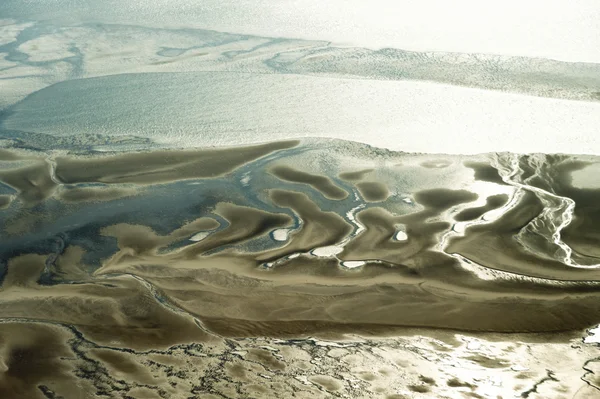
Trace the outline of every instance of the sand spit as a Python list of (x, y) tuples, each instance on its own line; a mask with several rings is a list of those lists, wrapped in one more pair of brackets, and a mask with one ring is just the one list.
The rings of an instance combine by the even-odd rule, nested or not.
[(160, 151), (104, 157), (78, 159), (67, 157), (56, 158), (56, 175), (59, 180), (67, 184), (87, 183), (92, 182), (152, 184), (185, 179), (214, 177), (225, 174), (244, 164), (269, 154), (274, 151), (294, 147), (299, 141), (285, 141), (273, 143), (232, 149), (214, 149), (194, 151)]

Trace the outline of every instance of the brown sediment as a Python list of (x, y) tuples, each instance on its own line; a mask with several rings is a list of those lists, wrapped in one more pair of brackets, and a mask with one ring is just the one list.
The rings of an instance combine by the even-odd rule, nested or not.
[(165, 347), (176, 343), (207, 340), (208, 336), (199, 329), (188, 314), (177, 314), (167, 309), (156, 300), (142, 283), (128, 275), (92, 281), (84, 281), (74, 285), (61, 284), (49, 286), (41, 286), (37, 283), (45, 265), (45, 258), (41, 255), (25, 255), (10, 259), (1, 292), (3, 300), (0, 304), (0, 313), (3, 318), (11, 318), (35, 320), (50, 320), (56, 323), (74, 325), (81, 331), (98, 342), (109, 343), (115, 347), (146, 348)]
[(64, 249), (64, 251), (56, 259), (53, 266), (53, 271), (57, 273), (61, 279), (69, 281), (86, 281), (90, 276), (85, 271), (86, 267), (83, 257), (85, 254), (85, 249), (79, 246), (71, 245)]
[[(167, 255), (165, 259), (159, 262), (167, 262), (171, 260), (181, 261), (195, 258), (211, 250), (225, 246), (241, 243), (268, 233), (274, 229), (289, 227), (293, 221), (289, 215), (281, 213), (272, 213), (252, 208), (226, 203), (218, 203), (214, 211), (230, 223), (227, 227), (211, 234), (202, 240), (191, 244), (176, 252)], [(110, 270), (117, 269), (140, 256), (147, 257), (150, 262), (152, 257), (157, 251), (177, 240), (190, 236), (199, 231), (215, 230), (220, 224), (212, 218), (201, 218), (188, 224), (166, 236), (159, 236), (151, 229), (145, 226), (121, 224), (107, 227), (101, 231), (103, 235), (116, 237), (120, 250), (97, 271), (97, 273), (105, 273)], [(240, 255), (240, 261), (244, 257)]]
[[(600, 317), (597, 307), (598, 294), (591, 294), (568, 300), (558, 295), (555, 300), (515, 299), (504, 299), (486, 300), (484, 295), (473, 303), (474, 295), (471, 300), (432, 296), (409, 285), (377, 285), (352, 293), (336, 294), (332, 292), (320, 295), (295, 292), (293, 283), (284, 290), (264, 290), (255, 285), (251, 292), (197, 292), (186, 295), (168, 290), (171, 297), (181, 297), (175, 301), (189, 311), (199, 315), (204, 320), (223, 319), (223, 328), (230, 329), (228, 333), (223, 330), (218, 332), (228, 335), (237, 335), (236, 330), (243, 335), (278, 335), (287, 332), (292, 334), (326, 331), (326, 324), (338, 324), (347, 332), (364, 333), (363, 329), (374, 331), (395, 327), (444, 328), (468, 331), (513, 332), (562, 331), (588, 326)], [(237, 310), (224, 312), (211, 305), (209, 310), (203, 304), (217, 304), (221, 306)], [(231, 319), (238, 319), (236, 326)]]
[(328, 391), (336, 391), (341, 390), (342, 386), (339, 381), (329, 376), (320, 375), (309, 378), (310, 381), (322, 387)]
[[(135, 345), (153, 345), (150, 335), (162, 342), (185, 339), (187, 318), (166, 310), (130, 275), (139, 276), (153, 286), (176, 307), (202, 320), (225, 320), (234, 335), (238, 330), (250, 334), (267, 334), (262, 329), (282, 323), (282, 331), (317, 331), (329, 323), (360, 332), (363, 326), (427, 327), (477, 331), (525, 332), (566, 330), (586, 327), (600, 318), (596, 286), (557, 286), (517, 280), (510, 282), (483, 281), (461, 270), (453, 257), (435, 250), (439, 234), (449, 228), (449, 223), (431, 220), (454, 206), (474, 201), (478, 195), (464, 190), (435, 189), (418, 192), (413, 196), (425, 209), (410, 214), (395, 216), (382, 208), (367, 208), (355, 216), (366, 230), (347, 244), (341, 259), (387, 261), (388, 265), (369, 262), (357, 271), (338, 267), (337, 260), (303, 256), (289, 260), (267, 271), (256, 267), (260, 262), (277, 259), (286, 255), (340, 242), (353, 230), (338, 214), (322, 211), (306, 194), (272, 189), (269, 196), (275, 205), (291, 209), (304, 223), (283, 247), (250, 253), (242, 253), (230, 246), (266, 234), (276, 228), (289, 227), (293, 219), (286, 214), (269, 212), (227, 203), (219, 203), (213, 211), (229, 221), (229, 225), (198, 242), (170, 252), (160, 253), (161, 249), (200, 230), (213, 230), (220, 224), (212, 218), (200, 218), (162, 237), (146, 226), (121, 224), (103, 228), (102, 234), (116, 238), (120, 251), (82, 285), (38, 287), (37, 282), (45, 266), (46, 256), (30, 255), (10, 260), (3, 287), (5, 302), (0, 311), (13, 317), (45, 317), (72, 324), (101, 341), (124, 334), (134, 328), (137, 334)], [(524, 203), (493, 225), (494, 232), (514, 233), (541, 210), (533, 197), (526, 197)], [(77, 274), (65, 266), (81, 259), (81, 249), (66, 250), (55, 262), (58, 270), (72, 276)], [(401, 242), (392, 240), (397, 222), (405, 225), (408, 239)], [(157, 303), (129, 321), (138, 301)], [(88, 302), (94, 302), (94, 312), (80, 314)], [(42, 298), (46, 299), (34, 313), (30, 308)], [(162, 326), (180, 324), (179, 328), (164, 330)], [(515, 259), (515, 251), (503, 254), (508, 259)], [(462, 241), (474, 237), (468, 229)], [(219, 252), (209, 256), (210, 251), (218, 248)], [(151, 334), (146, 323), (153, 325)]]
[(436, 385), (435, 379), (426, 376), (420, 375), (419, 378), (420, 381), (426, 384), (431, 385)]
[(0, 323), (0, 398), (20, 398), (43, 399), (48, 398), (38, 386), (42, 385), (52, 392), (71, 393), (82, 399), (93, 398), (95, 390), (91, 383), (76, 376), (74, 367), (65, 359), (71, 359), (76, 355), (66, 342), (72, 337), (59, 327), (21, 322), (23, 323)]
[[(59, 240), (65, 247), (51, 243), (61, 231), (52, 231), (35, 246), (36, 223), (7, 227), (33, 231), (19, 242), (29, 253), (18, 255), (21, 247), (1, 248), (7, 255), (1, 262), (0, 315), (5, 323), (0, 325), (0, 397), (44, 397), (89, 397), (80, 392), (120, 394), (134, 398), (177, 397), (180, 391), (188, 395), (261, 396), (282, 388), (282, 378), (303, 385), (308, 395), (342, 393), (367, 398), (339, 376), (322, 372), (323, 364), (352, 362), (354, 346), (336, 348), (338, 357), (319, 361), (315, 356), (334, 351), (314, 339), (349, 340), (348, 334), (370, 337), (426, 336), (438, 340), (402, 354), (409, 360), (393, 364), (414, 376), (398, 389), (383, 389), (380, 384), (399, 373), (375, 367), (354, 368), (357, 382), (382, 397), (401, 397), (401, 393), (436, 395), (443, 389), (457, 389), (477, 396), (477, 384), (460, 376), (418, 370), (423, 350), (449, 355), (466, 344), (460, 337), (463, 333), (493, 342), (515, 342), (500, 354), (466, 350), (460, 358), (491, 370), (512, 366), (511, 352), (517, 346), (581, 339), (582, 330), (600, 322), (600, 272), (595, 269), (576, 269), (550, 259), (547, 253), (528, 253), (514, 237), (545, 209), (537, 194), (525, 189), (517, 204), (495, 221), (476, 224), (449, 238), (445, 252), (440, 248), (441, 237), (452, 229), (452, 215), (458, 221), (474, 220), (508, 202), (506, 194), (488, 195), (485, 206), (472, 206), (479, 194), (467, 190), (442, 188), (427, 182), (427, 190), (410, 189), (414, 203), (407, 204), (390, 197), (385, 207), (370, 204), (354, 216), (364, 230), (353, 236), (354, 227), (337, 212), (345, 202), (325, 202), (320, 193), (272, 189), (259, 192), (245, 203), (241, 196), (219, 196), (198, 214), (216, 217), (181, 216), (179, 224), (140, 221), (108, 225), (98, 221), (74, 241), (69, 218)], [(163, 160), (149, 155), (149, 177), (126, 168), (121, 156), (71, 160), (63, 164), (62, 178), (90, 179), (131, 184), (53, 189), (47, 180), (35, 178), (51, 171), (49, 163), (36, 160), (0, 173), (14, 184), (24, 202), (31, 204), (49, 196), (70, 203), (59, 210), (78, 208), (79, 204), (112, 199), (153, 189), (140, 185), (207, 175), (191, 151)], [(569, 244), (591, 257), (597, 253), (600, 190), (574, 188), (568, 176), (574, 165), (550, 178), (554, 192), (576, 200), (575, 219), (562, 235)], [(312, 185), (328, 199), (334, 198), (337, 186), (325, 176), (311, 175), (289, 168), (275, 167), (270, 171), (281, 179)], [(379, 184), (365, 177), (371, 169), (338, 175), (355, 184), (366, 198), (365, 189), (380, 190), (370, 199), (388, 197)], [(42, 220), (59, 201), (22, 210), (14, 220)], [(497, 170), (485, 163), (469, 164), (478, 180), (499, 183)], [(240, 158), (225, 160), (210, 170), (224, 173), (257, 155), (251, 151)], [(313, 249), (343, 243), (345, 249), (335, 257), (313, 257)], [(270, 242), (267, 235), (275, 229), (292, 229), (286, 242)], [(104, 250), (104, 242), (111, 242), (96, 266), (89, 265), (86, 250)], [(241, 341), (260, 337), (262, 344), (238, 351)], [(366, 357), (389, 351), (369, 342)], [(339, 262), (365, 260), (365, 265), (349, 270)], [(401, 224), (408, 238), (400, 241), (393, 239)], [(469, 268), (454, 258), (457, 253), (474, 262)], [(188, 240), (198, 232), (210, 233), (199, 242)], [(290, 366), (301, 349), (305, 360)], [(446, 167), (442, 160), (423, 168)], [(542, 180), (529, 180), (547, 190)], [(199, 202), (189, 205), (193, 216)], [(259, 200), (268, 205), (264, 209), (255, 205)], [(487, 279), (472, 270), (489, 273)], [(306, 380), (297, 381), (301, 369)], [(293, 340), (310, 337), (299, 345)], [(106, 204), (95, 204), (105, 212)], [(268, 337), (293, 339), (280, 341)]]
[(260, 261), (270, 261), (297, 252), (305, 252), (318, 247), (332, 245), (338, 242), (349, 234), (352, 230), (352, 226), (347, 223), (342, 217), (332, 212), (323, 212), (306, 194), (295, 192), (275, 189), (269, 191), (269, 196), (275, 205), (293, 210), (303, 222), (302, 229), (292, 234), (290, 242), (282, 248), (271, 250), (257, 256), (256, 259)]
[(385, 201), (389, 197), (390, 193), (387, 187), (384, 183), (371, 181), (356, 182), (356, 186), (364, 199), (368, 202), (378, 202)]
[(188, 237), (200, 231), (214, 230), (221, 225), (213, 218), (203, 217), (190, 222), (166, 236), (160, 236), (147, 226), (137, 225), (120, 224), (107, 227), (102, 230), (101, 234), (117, 238), (118, 245), (121, 251), (126, 251), (128, 255), (153, 254), (157, 251), (177, 240)]
[(250, 381), (246, 376), (246, 371), (241, 363), (234, 363), (227, 366), (226, 367), (229, 376), (245, 382), (249, 382)]
[(45, 267), (46, 256), (34, 254), (29, 254), (18, 257), (9, 260), (7, 268), (8, 271), (2, 283), (2, 289), (6, 290), (12, 287), (32, 287), (36, 285), (41, 274)]
[(246, 241), (268, 233), (277, 228), (291, 227), (292, 219), (289, 215), (281, 213), (272, 213), (247, 207), (226, 203), (219, 203), (214, 211), (229, 222), (229, 226), (222, 230), (211, 235), (205, 239), (182, 250), (181, 255), (188, 258), (192, 258), (198, 255), (216, 248)]
[(8, 208), (11, 203), (13, 199), (13, 197), (9, 195), (0, 195), (0, 209), (3, 209)]
[(509, 198), (507, 194), (498, 194), (490, 196), (486, 200), (486, 205), (480, 207), (468, 208), (455, 215), (454, 218), (457, 221), (469, 221), (477, 219), (486, 213), (492, 210), (497, 209), (501, 207), (507, 203)]
[(365, 169), (363, 170), (356, 171), (350, 172), (344, 172), (339, 174), (339, 177), (344, 180), (351, 181), (358, 181), (363, 179), (367, 174), (371, 173), (374, 169)]
[(269, 169), (270, 173), (282, 180), (290, 182), (306, 184), (312, 187), (323, 194), (326, 198), (334, 200), (339, 200), (347, 198), (348, 194), (346, 191), (335, 185), (331, 179), (325, 176), (313, 174), (298, 170), (288, 166), (283, 165), (279, 165)]
[(408, 387), (411, 391), (419, 393), (427, 393), (431, 390), (430, 389), (428, 386), (424, 385), (409, 385)]
[(44, 160), (37, 160), (25, 166), (12, 169), (0, 170), (0, 181), (12, 187), (17, 190), (19, 199), (29, 206), (45, 199), (52, 195), (58, 185), (52, 179), (50, 175), (50, 165)]
[(469, 392), (465, 394), (467, 397), (471, 397), (477, 399), (485, 399), (484, 396), (478, 394), (473, 392)]
[[(133, 183), (143, 185), (195, 178), (212, 178), (224, 175), (247, 163), (267, 155), (275, 151), (290, 148), (298, 145), (299, 141), (285, 141), (232, 149), (189, 150), (183, 151), (163, 151), (78, 158), (70, 156), (58, 157), (55, 161), (55, 180), (52, 175), (52, 165), (44, 158), (27, 157), (27, 165), (0, 171), (0, 181), (18, 190), (18, 198), (28, 205), (34, 205), (52, 196), (60, 184), (92, 183), (96, 182), (107, 183)], [(115, 188), (105, 189), (81, 188), (65, 189), (60, 191), (59, 198), (70, 202), (94, 199), (98, 201), (115, 199), (129, 194), (127, 188)], [(8, 161), (26, 159), (15, 152), (3, 150), (0, 157)]]
[[(53, 340), (45, 326), (36, 339), (44, 345), (25, 345), (25, 351), (14, 354), (15, 361), (0, 377), (0, 393), (6, 393), (4, 397), (37, 397), (36, 386), (43, 385), (65, 397), (83, 392), (95, 393), (103, 386), (111, 392), (117, 389), (139, 398), (155, 397), (157, 385), (164, 388), (163, 396), (194, 389), (196, 376), (212, 375), (211, 370), (221, 370), (234, 380), (247, 383), (256, 381), (256, 375), (297, 374), (295, 351), (274, 355), (275, 351), (293, 347), (293, 340), (277, 347), (253, 347), (245, 351), (216, 356), (210, 354), (213, 342), (219, 346), (220, 339), (205, 336), (195, 324), (183, 324), (189, 317), (171, 312), (159, 305), (156, 299), (141, 293), (128, 273), (136, 274), (153, 284), (170, 304), (198, 316), (205, 328), (217, 334), (238, 339), (226, 341), (225, 348), (239, 345), (242, 337), (271, 337), (300, 339), (306, 337), (330, 340), (347, 340), (349, 334), (365, 337), (381, 336), (408, 337), (413, 335), (432, 337), (454, 348), (462, 346), (456, 335), (459, 329), (482, 328), (476, 335), (481, 339), (522, 342), (566, 342), (575, 336), (558, 332), (552, 335), (534, 334), (504, 335), (483, 333), (486, 326), (495, 331), (504, 328), (515, 328), (519, 331), (558, 331), (551, 328), (571, 327), (597, 316), (598, 290), (587, 296), (562, 296), (562, 289), (556, 289), (555, 298), (523, 298), (518, 295), (528, 290), (514, 290), (512, 300), (503, 295), (491, 299), (471, 293), (459, 299), (421, 290), (427, 285), (393, 285), (389, 273), (383, 276), (387, 281), (373, 282), (360, 277), (336, 284), (340, 291), (336, 293), (335, 279), (307, 282), (303, 275), (283, 275), (281, 282), (271, 278), (271, 271), (253, 272), (263, 278), (244, 278), (234, 258), (224, 266), (227, 272), (219, 273), (212, 256), (205, 258), (204, 274), (197, 260), (188, 265), (180, 261), (160, 266), (160, 255), (140, 259), (140, 268), (119, 270), (121, 277), (95, 276), (96, 283), (80, 284), (78, 288), (71, 286), (8, 288), (2, 293), (6, 302), (0, 308), (3, 317), (18, 317), (74, 325), (86, 339), (93, 340), (103, 346), (82, 345), (81, 338), (59, 331), (61, 341)], [(342, 390), (343, 380), (322, 378), (329, 373), (313, 372), (312, 366), (307, 372), (309, 380), (330, 391)], [(505, 367), (506, 352), (496, 357), (476, 354), (461, 357), (489, 368)], [(411, 380), (407, 385), (437, 390), (439, 378), (427, 373), (418, 385)], [(420, 321), (436, 324), (437, 330), (401, 327)], [(7, 332), (10, 339), (27, 336), (24, 324)], [(0, 351), (18, 346), (3, 339), (4, 325), (0, 325)], [(369, 343), (368, 351), (371, 355), (388, 350)], [(424, 371), (416, 366), (404, 369), (403, 373), (420, 374)], [(10, 263), (8, 275), (24, 265), (26, 259), (17, 264)], [(352, 285), (362, 280), (363, 287), (351, 292)], [(450, 325), (458, 326), (458, 330), (442, 330)], [(266, 386), (267, 392), (283, 389)], [(449, 386), (460, 387), (461, 381), (453, 382)], [(35, 275), (40, 269), (31, 268), (30, 273)], [(299, 343), (306, 351), (311, 345)], [(239, 318), (223, 317), (235, 313)], [(0, 352), (0, 359), (10, 358)], [(317, 261), (315, 266), (328, 267)]]
[(226, 337), (241, 338), (264, 336), (282, 339), (312, 337), (327, 340), (347, 340), (349, 334), (367, 338), (405, 336), (415, 336), (426, 335), (444, 343), (454, 349), (461, 346), (461, 342), (457, 340), (457, 334), (473, 336), (492, 342), (504, 342), (512, 340), (531, 344), (548, 343), (563, 343), (581, 338), (581, 330), (573, 329), (567, 329), (563, 331), (551, 331), (541, 332), (535, 331), (503, 332), (446, 328), (436, 328), (416, 326), (403, 326), (381, 323), (376, 324), (362, 323), (349, 323), (313, 320), (275, 321), (256, 321), (239, 319), (202, 317), (203, 324), (212, 331)]
[(490, 358), (480, 354), (472, 355), (465, 358), (466, 359), (474, 362), (486, 368), (505, 368), (509, 363), (507, 359), (495, 358)]
[(447, 385), (451, 387), (464, 387), (469, 388), (473, 387), (473, 385), (462, 381), (457, 378), (452, 378), (446, 382)]
[[(591, 258), (592, 263), (600, 264), (600, 247), (597, 242), (600, 242), (600, 230), (597, 223), (600, 219), (600, 189), (596, 188), (577, 187), (573, 186), (571, 176), (573, 172), (581, 170), (593, 163), (589, 162), (581, 162), (569, 161), (558, 166), (553, 188), (557, 195), (563, 196), (572, 199), (575, 203), (574, 213), (572, 222), (563, 230), (561, 235), (562, 239), (578, 253)], [(591, 172), (591, 181), (598, 180), (598, 176)]]
[(139, 191), (129, 188), (108, 187), (85, 187), (65, 189), (57, 192), (56, 197), (58, 199), (67, 202), (92, 202), (109, 201), (130, 196), (136, 195)]
[[(356, 218), (366, 229), (363, 233), (347, 244), (339, 258), (347, 260), (359, 260), (378, 259), (415, 268), (427, 266), (455, 264), (455, 260), (447, 255), (433, 250), (439, 239), (438, 235), (450, 227), (449, 223), (441, 221), (427, 222), (428, 218), (436, 216), (455, 205), (476, 200), (478, 195), (465, 190), (433, 189), (419, 192), (414, 195), (417, 202), (425, 207), (424, 211), (400, 216), (394, 216), (383, 208), (370, 208), (357, 213)], [(405, 224), (405, 231), (408, 237), (406, 241), (393, 241), (397, 224)]]
[(509, 272), (517, 275), (560, 280), (592, 281), (600, 279), (600, 269), (577, 269), (570, 267), (565, 267), (563, 263), (525, 251), (523, 247), (513, 238), (516, 234), (542, 212), (543, 206), (537, 196), (530, 192), (526, 192), (518, 205), (509, 210), (494, 222), (469, 226), (462, 237), (455, 237), (450, 240), (447, 249), (448, 253), (457, 253), (487, 268)]
[(98, 348), (90, 351), (91, 357), (102, 363), (104, 367), (108, 368), (109, 373), (117, 377), (126, 378), (129, 383), (133, 383), (144, 385), (154, 385), (159, 382), (144, 365), (138, 363), (136, 358), (129, 353), (110, 349), (102, 349)]
[(508, 185), (502, 178), (499, 173), (497, 169), (491, 165), (483, 162), (465, 162), (464, 165), (474, 170), (474, 179), (482, 181), (490, 182), (503, 185)]
[(363, 181), (367, 175), (374, 171), (374, 169), (365, 169), (357, 171), (340, 173), (339, 177), (344, 180), (353, 182), (359, 191), (364, 200), (368, 202), (377, 202), (384, 201), (389, 197), (390, 193), (388, 188), (384, 183), (376, 181)]
[(465, 190), (457, 190), (442, 188), (438, 188), (436, 189), (431, 189), (417, 192), (414, 196), (417, 202), (428, 209), (440, 212), (448, 209), (453, 206), (474, 201), (478, 198), (478, 194)]
[(252, 146), (229, 149), (188, 150), (176, 151), (158, 151), (120, 155), (81, 158), (65, 157), (56, 157), (56, 175), (62, 183), (69, 184), (91, 182), (151, 184), (194, 178), (212, 178), (226, 174), (243, 165), (278, 150), (291, 148), (299, 144), (299, 141), (284, 141)]
[[(342, 271), (329, 261), (312, 260), (313, 269), (301, 266), (308, 261), (296, 258), (284, 267), (277, 267), (272, 271), (260, 271), (251, 261), (244, 265), (238, 257), (226, 258), (212, 256), (187, 262), (177, 261), (164, 266), (145, 266), (149, 260), (142, 259), (124, 266), (120, 273), (135, 274), (150, 282), (179, 307), (205, 321), (212, 320), (208, 324), (223, 320), (223, 328), (232, 328), (230, 333), (218, 329), (220, 334), (233, 335), (246, 331), (243, 335), (266, 334), (265, 329), (273, 328), (272, 333), (277, 336), (279, 327), (290, 332), (315, 331), (328, 324), (338, 324), (362, 333), (362, 326), (445, 328), (472, 331), (527, 332), (563, 331), (589, 326), (600, 317), (600, 310), (596, 303), (600, 295), (596, 287), (536, 287), (531, 283), (517, 281), (504, 286), (491, 283), (469, 288), (468, 275), (453, 275), (454, 270), (448, 270), (437, 278), (404, 275), (393, 268), (378, 277)], [(338, 270), (332, 275), (330, 270)], [(447, 281), (438, 281), (446, 277)]]
[(256, 361), (264, 365), (268, 368), (274, 370), (285, 370), (285, 363), (279, 360), (273, 356), (271, 352), (263, 349), (255, 349), (250, 351), (246, 358)]
[(22, 160), (27, 158), (29, 158), (25, 156), (16, 151), (0, 148), (0, 161), (15, 161)]
[[(364, 260), (377, 259), (412, 268), (426, 265), (431, 266), (435, 264), (454, 263), (453, 259), (444, 254), (432, 251), (438, 240), (436, 236), (450, 227), (447, 222), (435, 222), (427, 223), (423, 221), (427, 218), (422, 212), (396, 217), (383, 208), (370, 208), (356, 213), (356, 218), (365, 228), (364, 232), (352, 240), (344, 247), (344, 251), (340, 254), (340, 258), (346, 260)], [(404, 224), (408, 239), (404, 241), (397, 241), (393, 240), (396, 230), (395, 224)]]
[[(290, 236), (289, 242), (281, 247), (252, 253), (241, 253), (233, 247), (223, 247), (265, 234), (274, 229), (289, 226), (293, 220), (288, 216), (225, 203), (218, 204), (214, 211), (229, 221), (230, 225), (201, 241), (174, 252), (158, 255), (157, 249), (202, 227), (187, 228), (162, 238), (143, 226), (118, 225), (103, 229), (103, 233), (117, 238), (121, 252), (96, 273), (117, 273), (139, 275), (159, 289), (177, 306), (202, 319), (239, 320), (249, 332), (261, 323), (286, 321), (301, 329), (304, 323), (338, 323), (356, 328), (363, 324), (463, 329), (467, 330), (515, 332), (560, 331), (588, 326), (600, 317), (600, 308), (595, 305), (598, 295), (595, 286), (556, 286), (523, 280), (486, 282), (461, 269), (453, 257), (435, 250), (440, 234), (449, 228), (448, 222), (430, 221), (452, 207), (476, 200), (477, 194), (462, 190), (435, 189), (418, 192), (413, 196), (425, 209), (408, 215), (394, 216), (382, 208), (369, 208), (358, 213), (355, 218), (366, 227), (364, 232), (351, 240), (339, 256), (346, 260), (366, 260), (368, 264), (358, 270), (346, 270), (339, 267), (336, 260), (302, 256), (284, 262), (269, 270), (257, 269), (259, 263), (278, 259), (287, 255), (337, 243), (350, 233), (352, 227), (335, 213), (322, 211), (306, 194), (277, 190), (270, 190), (270, 198), (277, 206), (290, 208), (303, 222), (302, 228)], [(506, 231), (509, 238), (541, 210), (533, 197), (526, 197), (523, 204), (495, 223), (494, 232)], [(401, 242), (392, 239), (398, 223), (405, 225), (408, 239)], [(519, 260), (514, 249), (495, 256)], [(462, 240), (473, 239), (469, 228)], [(215, 248), (222, 248), (217, 254), (206, 255)], [(369, 260), (390, 262), (384, 265)], [(572, 272), (564, 271), (565, 276), (571, 276)]]

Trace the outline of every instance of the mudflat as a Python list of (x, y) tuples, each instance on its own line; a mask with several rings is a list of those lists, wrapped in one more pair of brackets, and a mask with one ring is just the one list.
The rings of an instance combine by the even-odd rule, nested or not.
[[(469, 333), (495, 346), (509, 335), (531, 345), (547, 345), (551, 341), (566, 343), (600, 321), (600, 273), (588, 243), (599, 233), (593, 228), (600, 204), (592, 201), (597, 188), (572, 185), (572, 174), (599, 162), (597, 158), (546, 157), (539, 170), (521, 168), (522, 177), (507, 169), (514, 164), (513, 155), (445, 156), (442, 163), (436, 156), (385, 152), (375, 168), (359, 148), (351, 163), (331, 152), (330, 162), (322, 167), (314, 159), (322, 159), (325, 146), (296, 141), (237, 148), (134, 153), (51, 156), (17, 149), (3, 151), (3, 223), (0, 250), (2, 273), (0, 312), (6, 372), (0, 388), (7, 395), (47, 395), (51, 392), (68, 392), (75, 379), (102, 391), (100, 380), (114, 393), (120, 377), (139, 381), (122, 388), (143, 396), (147, 386), (163, 386), (152, 379), (149, 355), (173, 362), (176, 353), (214, 353), (237, 371), (224, 345), (232, 338), (255, 348), (245, 352), (269, 369), (286, 370), (286, 364), (270, 350), (252, 346), (260, 339), (275, 344), (313, 337), (341, 345), (354, 337), (385, 340), (418, 335), (439, 339), (457, 350), (456, 335)], [(465, 359), (489, 368), (503, 367), (503, 360), (480, 354), (465, 355)], [(342, 389), (345, 383), (315, 376), (314, 383), (328, 393)], [(433, 392), (435, 385), (423, 382), (412, 384), (414, 392)], [(452, 386), (471, 388), (448, 377)], [(238, 372), (231, 381), (246, 378)], [(25, 372), (33, 363), (36, 372)], [(274, 231), (286, 232), (276, 239)]]

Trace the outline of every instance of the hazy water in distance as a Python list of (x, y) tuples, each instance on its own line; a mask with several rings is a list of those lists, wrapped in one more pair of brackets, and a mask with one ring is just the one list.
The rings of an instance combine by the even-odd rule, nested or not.
[(365, 0), (333, 1), (301, 0), (292, 2), (279, 0), (205, 0), (201, 1), (185, 0), (109, 0), (100, 2), (93, 0), (72, 1), (66, 0), (38, 1), (4, 0), (0, 6), (0, 18), (11, 18), (28, 20), (48, 20), (66, 24), (93, 22), (142, 25), (150, 27), (188, 27), (269, 36), (328, 40), (341, 44), (379, 48), (390, 47), (419, 51), (438, 51), (471, 52), (542, 57), (581, 62), (600, 62), (600, 8), (595, 0), (577, 0), (568, 2), (556, 0), (544, 1), (538, 0), (525, 2), (514, 0), (493, 3), (468, 0), (449, 2), (441, 0), (409, 1)]
[(60, 136), (73, 137), (83, 134), (144, 137), (166, 146), (195, 147), (218, 145), (237, 145), (295, 138), (316, 137), (345, 139), (400, 151), (462, 154), (500, 151), (562, 153), (595, 153), (600, 147), (600, 135), (596, 134), (600, 121), (600, 103), (547, 99), (422, 82), (407, 82), (313, 77), (296, 75), (199, 72), (182, 73), (119, 75), (63, 82), (43, 89), (10, 109), (2, 124), (3, 128)]

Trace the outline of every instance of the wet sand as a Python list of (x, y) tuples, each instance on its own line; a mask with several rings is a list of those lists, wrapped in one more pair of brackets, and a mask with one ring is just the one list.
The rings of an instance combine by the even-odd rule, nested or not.
[(122, 183), (153, 184), (182, 179), (214, 177), (225, 174), (246, 163), (269, 154), (274, 151), (289, 148), (296, 146), (300, 142), (292, 140), (232, 149), (210, 149), (193, 151), (155, 151), (151, 152), (81, 159), (70, 157), (57, 157), (55, 172), (58, 179), (65, 184), (73, 184), (87, 182)]
[(270, 171), (270, 172), (279, 178), (285, 181), (307, 184), (319, 191), (328, 199), (337, 200), (345, 199), (348, 195), (348, 193), (334, 184), (328, 177), (315, 175), (284, 166), (277, 166)]
[[(104, 392), (107, 397), (264, 397), (291, 389), (299, 395), (359, 395), (354, 397), (400, 397), (417, 393), (437, 397), (439, 385), (486, 397), (478, 383), (443, 369), (443, 385), (438, 376), (407, 377), (394, 392), (373, 383), (383, 377), (358, 370), (359, 388), (352, 388), (346, 380), (332, 377), (326, 363), (316, 367), (306, 341), (312, 337), (341, 345), (359, 335), (362, 343), (351, 346), (364, 355), (369, 342), (385, 342), (406, 357), (398, 342), (418, 334), (442, 342), (426, 349), (436, 354), (457, 350), (456, 336), (475, 337), (493, 348), (514, 341), (513, 346), (534, 348), (557, 344), (555, 352), (565, 351), (600, 321), (600, 269), (596, 265), (599, 212), (598, 188), (573, 186), (572, 174), (600, 161), (595, 157), (486, 155), (457, 158), (382, 152), (376, 168), (370, 166), (370, 149), (357, 150), (351, 165), (345, 160), (346, 143), (331, 143), (329, 150), (310, 142), (275, 143), (242, 148), (55, 157), (23, 150), (3, 150), (0, 173), (2, 226), (0, 230), (0, 343), (1, 357), (0, 397), (89, 397)], [(511, 358), (475, 350), (459, 356), (483, 369), (508, 369)], [(292, 364), (303, 388), (290, 388), (285, 381), (260, 391), (258, 364), (275, 379), (286, 377)], [(587, 390), (594, 383), (567, 383), (570, 372), (556, 369), (548, 381), (562, 381), (553, 392)], [(592, 346), (580, 353), (582, 364), (592, 358)], [(416, 366), (394, 364), (414, 376)], [(327, 165), (317, 163), (325, 151), (332, 157)], [(284, 239), (274, 239), (275, 230), (287, 231)], [(523, 380), (544, 378), (537, 371)], [(517, 174), (513, 168), (515, 159), (522, 163)], [(197, 382), (189, 373), (204, 375)], [(527, 383), (515, 391), (527, 392)], [(281, 355), (285, 349), (298, 355)]]

